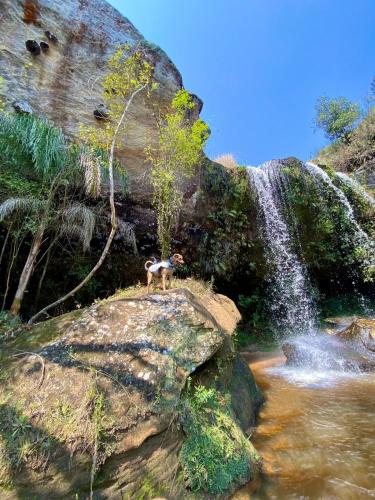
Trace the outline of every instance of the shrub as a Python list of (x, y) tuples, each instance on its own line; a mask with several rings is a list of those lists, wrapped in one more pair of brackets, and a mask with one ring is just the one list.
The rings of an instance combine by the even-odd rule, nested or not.
[(219, 156), (213, 160), (213, 161), (222, 165), (226, 168), (230, 170), (235, 170), (238, 168), (238, 164), (235, 158), (232, 154), (228, 153), (229, 154), (224, 154)]
[(232, 416), (228, 399), (220, 395), (215, 389), (202, 386), (197, 386), (192, 394), (188, 392), (185, 401), (185, 411), (184, 426), (187, 436), (180, 453), (180, 460), (188, 486), (194, 491), (204, 490), (212, 494), (218, 494), (227, 490), (231, 483), (242, 477), (250, 478), (251, 470), (251, 461), (257, 458), (255, 451), (245, 437)]

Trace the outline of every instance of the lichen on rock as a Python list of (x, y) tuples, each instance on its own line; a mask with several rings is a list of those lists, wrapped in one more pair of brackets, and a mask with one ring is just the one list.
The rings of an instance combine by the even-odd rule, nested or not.
[[(186, 289), (175, 289), (165, 293), (114, 299), (95, 304), (85, 310), (64, 315), (64, 326), (55, 319), (28, 330), (16, 340), (9, 340), (2, 357), (8, 359), (5, 376), (1, 380), (1, 437), (0, 488), (11, 487), (13, 497), (25, 491), (40, 498), (49, 498), (58, 493), (62, 496), (88, 490), (93, 466), (95, 479), (93, 487), (106, 498), (120, 498), (120, 492), (131, 496), (142, 489), (146, 478), (157, 488), (161, 487), (177, 496), (186, 490), (180, 471), (180, 451), (185, 436), (179, 423), (183, 405), (181, 398), (190, 377), (208, 372), (215, 356), (221, 356), (224, 363), (228, 363), (228, 403), (226, 417), (230, 429), (236, 429), (239, 439), (243, 431), (230, 402), (231, 371), (236, 356), (231, 345), (231, 335), (239, 316), (237, 309), (228, 298), (210, 293), (200, 298)], [(241, 395), (241, 380), (236, 380)], [(248, 412), (253, 416), (255, 409), (250, 407)], [(14, 437), (11, 431), (15, 425), (17, 430)], [(45, 337), (49, 324), (52, 331)], [(26, 452), (19, 454), (25, 444)], [(248, 470), (254, 466), (249, 461)]]

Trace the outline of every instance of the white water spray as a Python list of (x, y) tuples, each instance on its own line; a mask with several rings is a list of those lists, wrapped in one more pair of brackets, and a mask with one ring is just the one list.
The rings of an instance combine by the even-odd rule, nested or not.
[(362, 197), (368, 204), (375, 208), (375, 198), (368, 193), (361, 185), (361, 184), (346, 174), (341, 172), (337, 172), (336, 174), (339, 179)]

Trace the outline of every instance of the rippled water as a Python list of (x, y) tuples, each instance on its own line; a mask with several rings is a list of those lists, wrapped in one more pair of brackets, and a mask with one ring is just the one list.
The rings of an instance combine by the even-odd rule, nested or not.
[(341, 499), (345, 500), (375, 498), (375, 374), (349, 374), (330, 372), (314, 372), (283, 367), (284, 357), (274, 355), (270, 356), (263, 353), (260, 357), (249, 354), (248, 358), (258, 384), (263, 391), (266, 401), (260, 413), (258, 426), (252, 440), (263, 460), (263, 473), (258, 483), (247, 486), (234, 495), (235, 500), (256, 499)]

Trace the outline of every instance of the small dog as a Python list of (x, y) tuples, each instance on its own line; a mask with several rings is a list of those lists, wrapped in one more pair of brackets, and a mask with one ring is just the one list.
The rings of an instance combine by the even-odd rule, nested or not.
[(158, 262), (156, 259), (146, 261), (144, 268), (147, 272), (147, 286), (148, 294), (150, 291), (150, 285), (154, 279), (161, 279), (162, 283), (163, 291), (167, 290), (166, 289), (166, 281), (168, 278), (168, 288), (171, 289), (171, 284), (173, 273), (175, 267), (184, 264), (184, 260), (182, 255), (177, 253), (173, 255), (167, 260)]

